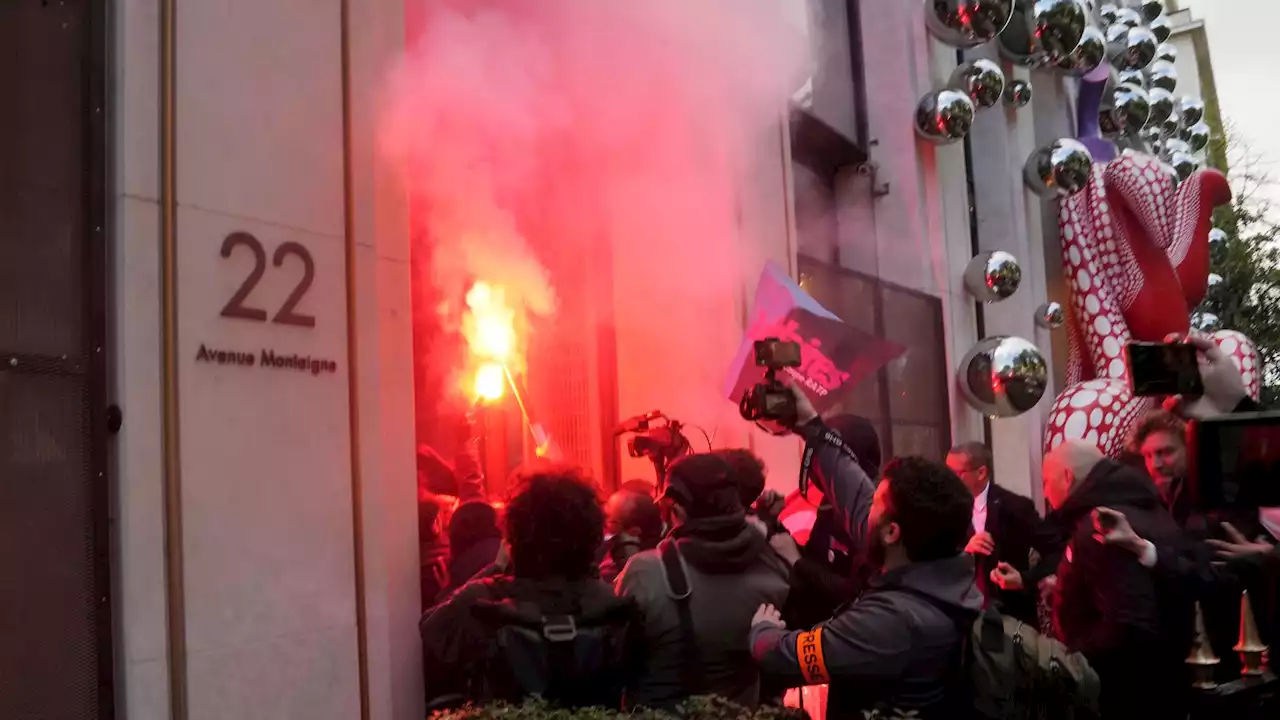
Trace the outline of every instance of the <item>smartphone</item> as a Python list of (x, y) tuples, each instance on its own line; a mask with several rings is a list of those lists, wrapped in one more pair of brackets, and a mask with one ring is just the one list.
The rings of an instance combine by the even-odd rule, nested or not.
[(1131, 342), (1125, 347), (1132, 389), (1135, 395), (1143, 397), (1183, 395), (1190, 396), (1201, 396), (1204, 390), (1200, 373), (1196, 346), (1186, 343), (1157, 343)]

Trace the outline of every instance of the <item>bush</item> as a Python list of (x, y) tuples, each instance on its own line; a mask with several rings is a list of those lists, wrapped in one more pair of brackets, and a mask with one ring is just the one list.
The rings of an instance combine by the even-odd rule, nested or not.
[(480, 707), (470, 705), (454, 710), (440, 711), (431, 716), (432, 720), (675, 720), (679, 718), (686, 720), (807, 720), (807, 714), (794, 708), (762, 707), (755, 712), (719, 697), (697, 697), (689, 700), (680, 707), (680, 714), (676, 716), (660, 711), (643, 709), (625, 712), (603, 708), (568, 709), (556, 707), (541, 700), (531, 699), (519, 705), (496, 703)]

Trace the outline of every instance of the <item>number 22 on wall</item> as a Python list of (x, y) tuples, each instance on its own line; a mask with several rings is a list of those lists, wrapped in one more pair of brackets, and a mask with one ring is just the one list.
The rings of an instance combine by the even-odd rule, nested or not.
[[(236, 246), (245, 246), (252, 252), (255, 262), (253, 269), (221, 311), (223, 317), (251, 320), (266, 323), (269, 315), (265, 310), (247, 306), (246, 301), (266, 272), (267, 253), (262, 243), (254, 236), (245, 232), (234, 232), (227, 236), (221, 246), (221, 257), (230, 258)], [(272, 265), (279, 269), (289, 255), (297, 256), (303, 264), (303, 277), (271, 320), (273, 323), (305, 327), (315, 327), (316, 317), (295, 312), (296, 308), (309, 289), (314, 279), (314, 261), (309, 251), (301, 244), (292, 241), (281, 244), (272, 255)]]

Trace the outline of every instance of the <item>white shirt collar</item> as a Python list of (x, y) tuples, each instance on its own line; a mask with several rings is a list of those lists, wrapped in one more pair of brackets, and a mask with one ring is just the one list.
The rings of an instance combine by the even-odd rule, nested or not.
[(980, 509), (985, 510), (987, 506), (987, 503), (990, 486), (990, 482), (988, 482), (981, 493), (974, 498), (974, 505), (975, 509)]

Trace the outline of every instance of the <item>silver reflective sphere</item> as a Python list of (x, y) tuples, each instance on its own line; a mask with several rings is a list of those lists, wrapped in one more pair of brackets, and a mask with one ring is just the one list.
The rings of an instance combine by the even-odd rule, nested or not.
[(1099, 13), (1101, 21), (1104, 26), (1109, 26), (1115, 23), (1118, 18), (1118, 7), (1112, 3), (1106, 3), (1101, 6)]
[(1052, 61), (1057, 61), (1071, 53), (1079, 44), (1088, 25), (1088, 20), (1084, 7), (1075, 0), (1036, 0), (1034, 7), (1034, 28), (1041, 45)]
[[(1141, 131), (1140, 136), (1151, 148), (1155, 155), (1157, 146), (1161, 141), (1162, 135), (1158, 124), (1153, 124), (1149, 122), (1147, 126)], [(1153, 98), (1153, 114), (1155, 111), (1155, 102)]]
[(1175, 135), (1180, 128), (1179, 121), (1176, 112), (1174, 112), (1161, 125), (1162, 134), (1166, 137), (1171, 137)]
[(1056, 330), (1062, 327), (1065, 322), (1065, 310), (1061, 304), (1057, 302), (1048, 302), (1039, 306), (1036, 311), (1035, 322), (1040, 327), (1051, 330)]
[(1008, 298), (1016, 292), (1021, 282), (1022, 272), (1019, 263), (1013, 255), (1003, 251), (993, 251), (977, 255), (969, 262), (964, 273), (963, 281), (966, 288), (978, 301), (985, 303), (994, 303)]
[(1192, 174), (1200, 169), (1199, 163), (1195, 157), (1190, 154), (1182, 152), (1173, 152), (1170, 156), (1169, 162), (1177, 174), (1180, 180), (1185, 180)]
[(1149, 22), (1154, 21), (1162, 16), (1164, 12), (1164, 7), (1160, 0), (1142, 0), (1138, 7), (1138, 9), (1143, 18)]
[(1208, 235), (1208, 242), (1211, 244), (1218, 244), (1224, 242), (1228, 239), (1227, 233), (1222, 229), (1214, 227), (1209, 230)]
[(1168, 18), (1164, 17), (1160, 17), (1153, 20), (1149, 23), (1148, 27), (1156, 38), (1159, 43), (1163, 43), (1171, 37), (1172, 33), (1172, 25)]
[(1007, 86), (1004, 95), (1005, 104), (1010, 107), (1021, 108), (1026, 106), (1031, 102), (1033, 95), (1033, 88), (1030, 82), (1019, 79), (1012, 79)]
[(1140, 14), (1135, 10), (1128, 7), (1117, 9), (1115, 24), (1122, 25), (1131, 28), (1139, 27), (1143, 24), (1143, 20)]
[(1107, 54), (1107, 46), (1105, 34), (1097, 27), (1090, 25), (1085, 30), (1079, 43), (1074, 50), (1056, 64), (1059, 69), (1082, 75), (1090, 73), (1105, 61)]
[(1015, 0), (930, 0), (926, 5), (926, 25), (932, 34), (946, 44), (960, 48), (973, 48), (991, 41), (1008, 25), (1013, 12)]
[(1139, 70), (1147, 67), (1155, 58), (1158, 42), (1154, 33), (1146, 27), (1125, 28), (1122, 24), (1112, 25), (1108, 32), (1108, 48), (1112, 61), (1118, 69)]
[(1163, 89), (1169, 92), (1173, 92), (1177, 85), (1178, 77), (1176, 67), (1173, 62), (1169, 60), (1158, 59), (1147, 67), (1148, 82), (1150, 87)]
[(966, 93), (949, 89), (929, 93), (922, 98), (917, 107), (915, 115), (915, 129), (920, 136), (933, 144), (942, 145), (952, 143), (964, 138), (970, 131), (975, 113), (975, 106)]
[(1205, 122), (1201, 121), (1187, 128), (1182, 129), (1179, 134), (1180, 139), (1184, 140), (1190, 147), (1193, 152), (1200, 152), (1206, 148), (1211, 138), (1211, 129)]
[(1048, 63), (1056, 63), (1066, 57), (1079, 45), (1088, 24), (1084, 6), (1075, 0), (1023, 0), (1016, 4), (1014, 15), (1008, 26), (999, 36), (1001, 51), (1013, 61), (1031, 67), (1038, 67)]
[(1117, 83), (1132, 85), (1141, 89), (1146, 89), (1146, 75), (1140, 70), (1122, 70), (1117, 75)]
[(1069, 196), (1083, 189), (1089, 181), (1093, 167), (1093, 159), (1087, 147), (1077, 141), (1069, 139), (1060, 139), (1032, 151), (1024, 167), (1024, 182), (1030, 190), (1041, 196)]
[(1205, 113), (1205, 106), (1203, 101), (1197, 96), (1183, 96), (1178, 103), (1177, 110), (1178, 120), (1183, 127), (1188, 127), (1197, 124), (1203, 120)]
[(1220, 318), (1215, 314), (1206, 312), (1202, 313), (1198, 312), (1192, 314), (1190, 318), (1191, 324), (1196, 328), (1202, 331), (1213, 331), (1218, 329), (1220, 325)]
[(950, 81), (951, 88), (965, 92), (979, 108), (992, 108), (999, 102), (1005, 90), (1005, 76), (999, 65), (991, 60), (979, 59), (959, 66), (954, 72)]
[(1212, 287), (1220, 284), (1223, 280), (1222, 276), (1216, 273), (1210, 273), (1207, 278), (1208, 286)]
[(1175, 190), (1181, 182), (1181, 178), (1175, 168), (1167, 162), (1162, 160), (1159, 164), (1163, 172), (1172, 180)]
[(1122, 134), (1135, 133), (1142, 129), (1146, 124), (1151, 112), (1149, 96), (1144, 90), (1130, 85), (1120, 85), (1115, 90), (1113, 96), (1112, 116), (1116, 126)]
[(1177, 47), (1169, 43), (1162, 43), (1157, 49), (1157, 53), (1156, 57), (1157, 61), (1166, 61), (1172, 63), (1176, 62), (1178, 55), (1178, 51)]
[(1043, 355), (1035, 345), (1024, 339), (1010, 336), (998, 336), (981, 340), (963, 357), (957, 374), (963, 397), (976, 409), (991, 418), (1016, 417), (1033, 408), (1042, 399), (1048, 384), (1048, 367)]
[(1161, 124), (1170, 117), (1174, 109), (1175, 101), (1172, 93), (1160, 88), (1152, 88), (1147, 92), (1150, 110), (1150, 115), (1145, 127), (1154, 131), (1158, 140)]
[(1169, 137), (1164, 142), (1164, 159), (1169, 160), (1176, 153), (1191, 155), (1192, 151), (1188, 143), (1176, 137)]

